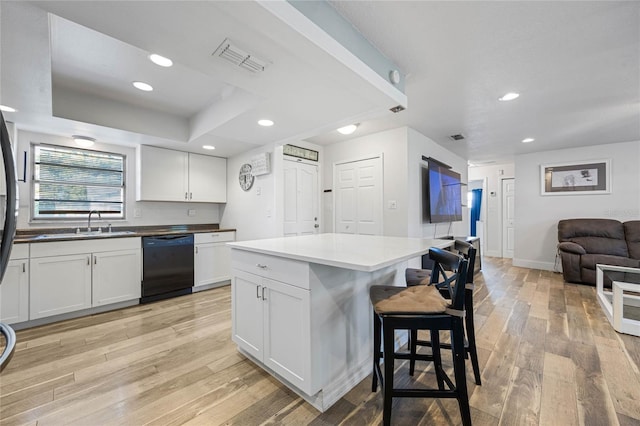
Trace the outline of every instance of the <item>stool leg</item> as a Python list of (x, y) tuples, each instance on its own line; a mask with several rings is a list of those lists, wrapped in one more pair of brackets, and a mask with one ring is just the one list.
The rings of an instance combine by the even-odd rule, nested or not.
[(410, 357), (410, 365), (409, 372), (410, 376), (414, 376), (415, 364), (416, 360), (415, 357), (417, 350), (417, 337), (418, 331), (415, 329), (411, 329), (409, 332), (409, 337)]
[(481, 385), (481, 377), (478, 360), (475, 338), (473, 303), (472, 290), (466, 290), (467, 294), (465, 305), (467, 308), (467, 312), (465, 318), (466, 331), (468, 342), (468, 349), (474, 373), (475, 382), (477, 385)]
[(452, 351), (457, 398), (461, 412), (462, 424), (465, 426), (471, 426), (471, 419), (466, 380), (464, 353), (465, 355), (463, 326), (461, 317), (452, 319)]
[(442, 365), (439, 335), (439, 330), (429, 330), (430, 333), (431, 347), (435, 373), (439, 390), (444, 390), (444, 381), (442, 377), (443, 372)]
[[(468, 349), (473, 369), (475, 381), (476, 385), (481, 385), (481, 376), (479, 368), (478, 358), (476, 346), (475, 341), (475, 334), (473, 322), (473, 318), (469, 321), (471, 325), (467, 325), (467, 336), (469, 345)], [(472, 313), (467, 314), (472, 317)]]
[(372, 392), (376, 392), (378, 383), (378, 377), (380, 366), (380, 358), (381, 336), (381, 321), (379, 316), (373, 311), (373, 361), (372, 384)]
[(391, 416), (393, 393), (394, 379), (393, 381), (394, 369), (394, 359), (395, 347), (394, 343), (395, 330), (389, 323), (389, 322), (382, 319), (383, 333), (383, 342), (384, 352), (383, 356), (384, 362), (384, 380), (383, 387), (384, 391), (383, 400), (383, 426), (390, 426), (391, 422)]

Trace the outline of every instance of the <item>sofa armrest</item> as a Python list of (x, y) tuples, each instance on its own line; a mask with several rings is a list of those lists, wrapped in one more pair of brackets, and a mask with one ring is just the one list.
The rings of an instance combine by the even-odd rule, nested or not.
[(571, 242), (562, 242), (558, 244), (558, 250), (566, 252), (573, 253), (581, 255), (587, 253), (585, 249), (581, 246), (575, 243)]

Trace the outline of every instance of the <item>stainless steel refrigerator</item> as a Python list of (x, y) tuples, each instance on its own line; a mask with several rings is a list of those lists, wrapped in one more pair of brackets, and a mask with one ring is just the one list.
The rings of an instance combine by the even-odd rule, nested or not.
[[(2, 158), (0, 165), (3, 169), (3, 174), (5, 193), (0, 195), (0, 216), (2, 227), (0, 231), (0, 285), (6, 270), (10, 255), (16, 230), (17, 212), (17, 188), (16, 175), (10, 140), (4, 118), (0, 111), (0, 142)], [(15, 333), (9, 325), (0, 322), (0, 332), (4, 337), (4, 348), (0, 347), (2, 350), (0, 357), (0, 372), (4, 369), (10, 360), (15, 349), (16, 338)]]

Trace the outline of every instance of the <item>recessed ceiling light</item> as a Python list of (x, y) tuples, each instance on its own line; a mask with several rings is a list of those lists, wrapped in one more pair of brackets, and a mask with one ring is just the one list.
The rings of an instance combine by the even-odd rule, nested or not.
[(267, 119), (260, 119), (258, 122), (259, 125), (262, 126), (267, 127), (275, 125), (273, 124), (275, 123), (271, 120)]
[(147, 83), (136, 81), (137, 82), (133, 82), (133, 86), (138, 89), (144, 91), (152, 91), (153, 89), (153, 87)]
[(517, 93), (513, 92), (509, 92), (502, 96), (503, 97), (498, 98), (499, 101), (510, 101), (515, 99), (519, 97), (520, 95)]
[(0, 111), (7, 112), (16, 112), (17, 110), (11, 107), (4, 105), (0, 105)]
[(526, 138), (522, 140), (522, 143), (529, 143), (535, 141), (535, 139), (533, 138)]
[(72, 137), (77, 145), (81, 146), (82, 147), (90, 147), (94, 145), (95, 139), (90, 137), (78, 135), (73, 135)]
[(349, 135), (353, 133), (354, 133), (358, 126), (358, 124), (352, 124), (337, 129), (338, 132), (344, 135)]
[(149, 57), (150, 60), (156, 64), (163, 67), (170, 67), (173, 65), (173, 61), (170, 59), (157, 54), (151, 54)]
[(209, 150), (214, 150), (215, 148), (214, 146), (210, 145), (203, 145), (202, 148)]

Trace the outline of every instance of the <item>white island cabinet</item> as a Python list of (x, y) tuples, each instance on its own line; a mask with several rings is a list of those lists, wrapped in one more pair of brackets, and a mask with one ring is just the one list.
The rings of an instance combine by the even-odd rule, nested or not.
[(372, 316), (368, 293), (373, 284), (404, 285), (404, 273), (408, 260), (421, 256), (432, 247), (449, 247), (453, 241), (426, 239), (336, 234), (311, 235), (230, 243), (232, 262), (232, 338), (242, 352), (301, 396), (320, 411), (324, 411), (372, 372)]

